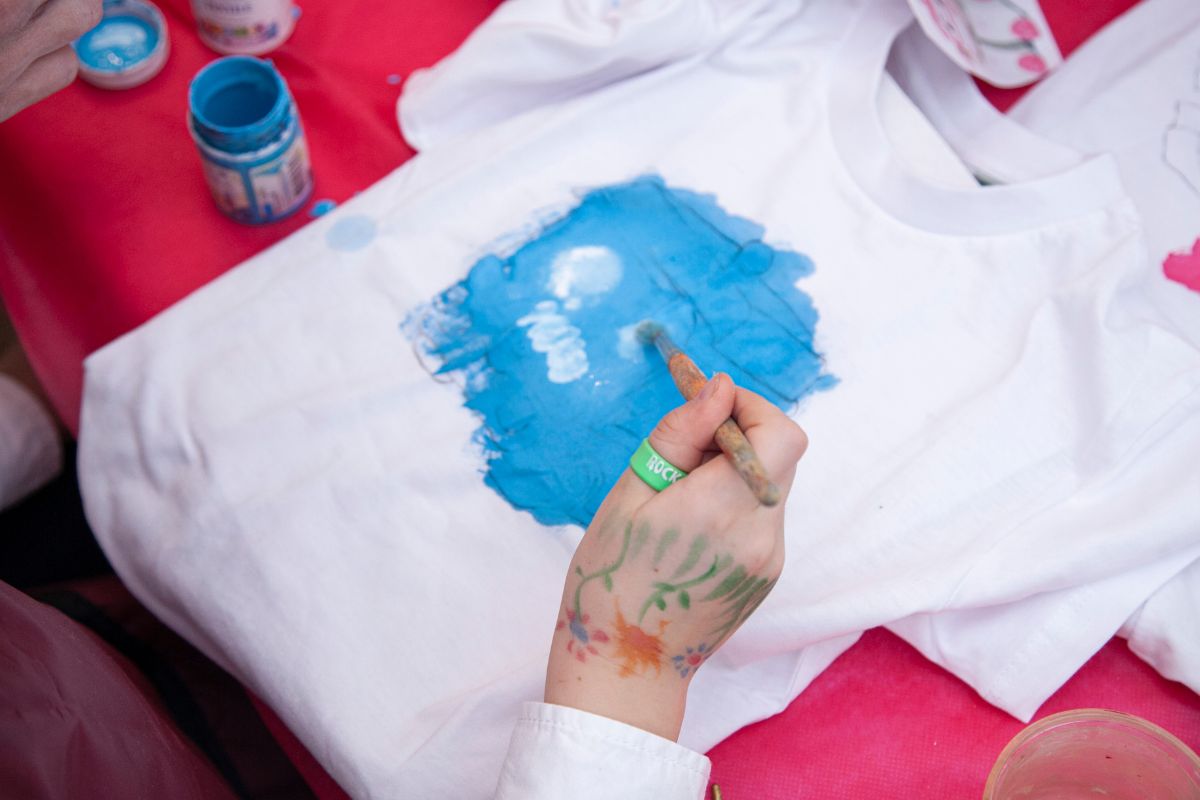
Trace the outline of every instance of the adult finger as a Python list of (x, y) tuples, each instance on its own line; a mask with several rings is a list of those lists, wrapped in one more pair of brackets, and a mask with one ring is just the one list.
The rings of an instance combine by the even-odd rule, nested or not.
[(4, 121), (25, 108), (64, 88), (73, 81), (77, 73), (78, 65), (73, 49), (68, 45), (37, 59), (6, 89), (0, 93), (0, 122)]
[(64, 46), (68, 45), (99, 24), (103, 15), (102, 0), (49, 0), (31, 20), (24, 38), (27, 55), (31, 60), (55, 51)]
[(24, 31), (31, 19), (38, 15), (46, 0), (0, 0), (0, 46), (4, 45)]
[(731, 379), (722, 373), (716, 373), (697, 395), (662, 418), (649, 436), (650, 444), (663, 458), (684, 471), (690, 471), (701, 465), (705, 452), (713, 448), (713, 438), (717, 428), (733, 412), (735, 397), (735, 388)]

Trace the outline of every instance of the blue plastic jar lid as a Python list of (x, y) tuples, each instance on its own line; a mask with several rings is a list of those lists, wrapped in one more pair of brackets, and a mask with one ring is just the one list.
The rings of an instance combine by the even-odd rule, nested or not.
[(163, 13), (149, 0), (105, 0), (103, 4), (103, 18), (97, 26), (80, 37), (74, 44), (81, 78), (94, 85), (108, 89), (124, 89), (139, 85), (154, 77), (165, 64), (169, 50), (169, 38)]

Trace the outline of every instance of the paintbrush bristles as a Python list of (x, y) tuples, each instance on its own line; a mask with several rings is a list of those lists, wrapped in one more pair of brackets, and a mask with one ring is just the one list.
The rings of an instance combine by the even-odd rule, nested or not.
[[(635, 332), (636, 337), (645, 345), (652, 345), (657, 348), (665, 362), (669, 363), (674, 356), (681, 352), (671, 339), (663, 326), (651, 320), (646, 320), (639, 324)], [(684, 394), (686, 399), (691, 399), (691, 395)]]
[(663, 327), (657, 323), (649, 320), (640, 322), (635, 331), (636, 338), (643, 344), (648, 345), (654, 344), (656, 338), (665, 331)]

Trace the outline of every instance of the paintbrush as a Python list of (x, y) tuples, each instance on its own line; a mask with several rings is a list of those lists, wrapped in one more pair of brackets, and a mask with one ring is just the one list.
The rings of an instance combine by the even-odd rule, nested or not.
[[(761, 462), (744, 433), (733, 418), (727, 418), (717, 429), (714, 438), (720, 448), (731, 460), (735, 469), (761, 504), (768, 507), (774, 506), (779, 502), (781, 495), (779, 488), (769, 479)], [(660, 324), (647, 320), (639, 324), (636, 330), (636, 337), (645, 345), (655, 345), (665, 362), (679, 391), (688, 400), (692, 399), (709, 380), (690, 358), (677, 347)]]

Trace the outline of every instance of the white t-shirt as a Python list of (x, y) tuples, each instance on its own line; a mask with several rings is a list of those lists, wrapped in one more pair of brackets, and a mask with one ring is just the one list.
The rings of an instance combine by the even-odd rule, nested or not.
[[(1110, 24), (1074, 53), (1061, 70), (1036, 86), (1009, 111), (1013, 120), (1039, 135), (1085, 153), (1109, 152), (1115, 156), (1128, 192), (1141, 212), (1152, 257), (1169, 278), (1200, 292), (1200, 4), (1186, 0), (1146, 0)], [(1200, 318), (1200, 298), (1192, 297), (1192, 314)]]
[[(1150, 256), (1137, 280), (1176, 331), (1200, 348), (1200, 296), (1194, 290), (1200, 290), (1200, 126), (1193, 124), (1200, 107), (1200, 6), (1187, 0), (1146, 0), (1106, 27), (1071, 56), (1065, 66), (1028, 92), (1007, 116), (997, 113), (969, 78), (932, 47), (914, 27), (901, 36), (889, 69), (967, 164), (986, 179), (1000, 182), (1027, 181), (1081, 164), (1089, 153), (1112, 153), (1142, 218)], [(1200, 563), (1194, 563), (1155, 592), (1120, 629), (1133, 650), (1165, 676), (1200, 691)], [(1167, 485), (1181, 492), (1195, 492), (1187, 476), (1166, 477)], [(1192, 536), (1200, 541), (1200, 518), (1192, 518)]]
[[(653, 27), (674, 5), (635, 4), (639, 14), (529, 0), (507, 3), (453, 56), (414, 84), (400, 116), (425, 132), (422, 154), (349, 203), (239, 267), (88, 360), (81, 449), (82, 480), (89, 517), (114, 565), (142, 600), (265, 698), (353, 796), (481, 797), (492, 791), (521, 701), (539, 698), (564, 575), (580, 529), (536, 521), (576, 518), (613, 475), (611, 444), (646, 432), (615, 426), (605, 381), (662, 389), (638, 409), (653, 418), (676, 402), (658, 364), (621, 352), (620, 324), (693, 306), (678, 338), (710, 370), (731, 371), (794, 407), (813, 444), (798, 470), (787, 517), (788, 565), (773, 594), (695, 678), (680, 743), (702, 751), (743, 725), (778, 712), (867, 627), (896, 625), (990, 700), (1026, 719), (1160, 585), (1200, 551), (1187, 529), (1200, 498), (1167, 490), (1167, 475), (1196, 478), (1200, 356), (1170, 331), (1129, 277), (1144, 267), (1138, 220), (1107, 157), (1023, 186), (967, 187), (914, 175), (888, 139), (875, 103), (891, 39), (912, 17), (903, 2), (739, 4), (738, 26), (679, 60), (653, 67), (615, 46), (606, 61), (633, 69), (507, 119), (459, 127), (422, 108), (455, 111), (474, 83), (535, 38), (573, 40), (577, 30)], [(563, 398), (573, 427), (542, 429), (547, 397)], [(643, 247), (654, 214), (674, 250)], [(427, 305), (438, 298), (454, 328), (436, 325)], [(684, 280), (672, 293), (645, 280), (651, 274)], [(704, 246), (715, 254), (710, 267), (694, 267)], [(1006, 622), (974, 637), (997, 610)], [(542, 268), (554, 281), (517, 284)], [(529, 460), (531, 433), (548, 457)], [(583, 265), (594, 282), (565, 279)]]

